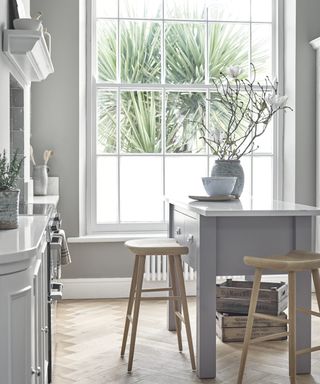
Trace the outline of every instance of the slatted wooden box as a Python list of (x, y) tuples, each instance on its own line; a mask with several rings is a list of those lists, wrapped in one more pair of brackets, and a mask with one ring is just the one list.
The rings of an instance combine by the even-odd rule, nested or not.
[[(216, 310), (222, 313), (226, 313), (247, 314), (248, 312), (250, 302), (252, 287), (252, 282), (248, 281), (236, 281), (232, 279), (227, 279), (223, 284), (217, 284), (216, 305), (217, 305)], [(278, 283), (262, 282), (260, 288), (260, 289), (256, 312), (258, 312), (273, 315), (278, 315), (287, 308), (288, 300), (288, 287), (286, 283), (282, 282)]]
[[(217, 312), (216, 315), (216, 333), (219, 338), (224, 342), (243, 342), (245, 334), (247, 320), (247, 316), (242, 314), (229, 314)], [(287, 324), (286, 324), (271, 320), (259, 319), (255, 319), (254, 322), (252, 334), (252, 338), (254, 338), (287, 331)], [(286, 313), (281, 313), (278, 317), (287, 319)], [(287, 336), (284, 337), (271, 339), (274, 340), (286, 340)]]

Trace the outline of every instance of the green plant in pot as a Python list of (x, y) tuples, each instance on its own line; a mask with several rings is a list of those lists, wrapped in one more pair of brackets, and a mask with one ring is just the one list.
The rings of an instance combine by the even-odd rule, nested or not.
[(256, 69), (252, 63), (252, 80), (241, 78), (242, 69), (238, 66), (229, 67), (228, 74), (221, 72), (219, 78), (212, 80), (212, 89), (210, 102), (211, 106), (209, 128), (205, 122), (205, 105), (203, 105), (203, 112), (200, 127), (202, 133), (201, 137), (209, 147), (213, 155), (218, 156), (215, 165), (212, 169), (211, 176), (237, 176), (237, 181), (232, 193), (235, 197), (240, 197), (244, 184), (244, 173), (240, 161), (241, 157), (250, 154), (258, 149), (257, 139), (264, 134), (272, 118), (282, 110), (291, 109), (287, 104), (287, 96), (279, 96), (278, 91), (278, 80), (271, 81), (267, 75), (262, 83), (256, 80)]
[(20, 190), (16, 188), (17, 182), (19, 175), (20, 170), (22, 166), (24, 158), (19, 159), (17, 152), (17, 150), (14, 154), (11, 160), (9, 160), (4, 149), (2, 155), (0, 152), (0, 229), (13, 229), (18, 227), (18, 218), (19, 196)]

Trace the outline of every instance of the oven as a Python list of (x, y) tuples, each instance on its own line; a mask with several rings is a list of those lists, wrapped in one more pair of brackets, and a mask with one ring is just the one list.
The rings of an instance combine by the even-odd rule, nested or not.
[(56, 342), (55, 338), (56, 328), (56, 319), (57, 301), (62, 299), (63, 285), (60, 280), (61, 278), (61, 254), (62, 238), (55, 233), (61, 228), (61, 219), (59, 213), (55, 213), (50, 219), (47, 228), (47, 276), (48, 308), (48, 379), (48, 383), (52, 382), (54, 358), (55, 356), (55, 346)]
[(48, 312), (47, 327), (44, 327), (43, 331), (47, 334), (47, 344), (48, 374), (48, 383), (52, 382), (53, 367), (55, 351), (55, 332), (56, 316), (57, 300), (61, 299), (63, 287), (60, 280), (61, 276), (61, 254), (62, 238), (55, 233), (61, 228), (61, 219), (60, 214), (56, 212), (55, 207), (51, 204), (28, 203), (28, 204), (19, 204), (19, 214), (26, 215), (44, 215), (49, 217), (48, 223), (46, 229), (47, 253), (47, 284)]

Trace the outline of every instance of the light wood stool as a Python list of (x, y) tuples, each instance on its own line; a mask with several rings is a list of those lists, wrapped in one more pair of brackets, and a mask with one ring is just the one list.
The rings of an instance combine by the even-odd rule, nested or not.
[[(122, 357), (125, 351), (130, 322), (132, 324), (131, 339), (129, 355), (128, 370), (130, 372), (132, 368), (139, 312), (141, 300), (159, 299), (169, 300), (173, 300), (175, 315), (175, 320), (179, 351), (182, 351), (181, 328), (181, 321), (185, 323), (187, 337), (192, 368), (195, 371), (195, 359), (189, 317), (183, 273), (181, 256), (188, 253), (188, 247), (179, 245), (174, 239), (141, 239), (128, 241), (124, 244), (135, 254), (135, 260), (131, 285), (124, 330), (121, 352)], [(146, 255), (164, 255), (168, 256), (171, 281), (171, 287), (166, 288), (142, 289)], [(155, 292), (157, 291), (165, 291), (172, 292), (172, 296), (160, 297), (140, 297), (143, 292)], [(183, 310), (183, 317), (179, 310), (181, 302)]]
[[(290, 384), (296, 384), (296, 356), (299, 355), (320, 350), (320, 346), (300, 350), (296, 351), (296, 311), (302, 312), (309, 315), (314, 315), (320, 318), (320, 313), (312, 311), (308, 309), (296, 307), (296, 272), (310, 270), (312, 274), (315, 288), (318, 305), (320, 312), (320, 279), (319, 275), (320, 261), (320, 254), (313, 253), (302, 251), (292, 251), (285, 255), (274, 256), (262, 258), (246, 256), (244, 259), (245, 264), (256, 268), (254, 278), (248, 316), (246, 330), (237, 382), (238, 384), (242, 383), (246, 360), (248, 352), (249, 344), (268, 340), (277, 337), (289, 336), (289, 368)], [(266, 315), (259, 313), (255, 313), (259, 293), (262, 271), (264, 269), (271, 269), (277, 271), (288, 273), (289, 291), (289, 315), (288, 319), (280, 319), (274, 316)], [(254, 318), (274, 320), (289, 324), (289, 332), (285, 332), (251, 339), (252, 330)]]

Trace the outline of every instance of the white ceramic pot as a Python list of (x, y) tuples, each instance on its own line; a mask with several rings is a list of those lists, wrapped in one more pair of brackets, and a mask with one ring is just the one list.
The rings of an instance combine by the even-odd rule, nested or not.
[(47, 195), (48, 183), (48, 167), (45, 165), (40, 165), (38, 166), (34, 166), (33, 170), (34, 190), (34, 195)]
[(25, 30), (29, 30), (40, 31), (42, 27), (42, 21), (40, 20), (29, 18), (19, 18), (13, 20), (13, 24), (15, 29)]

